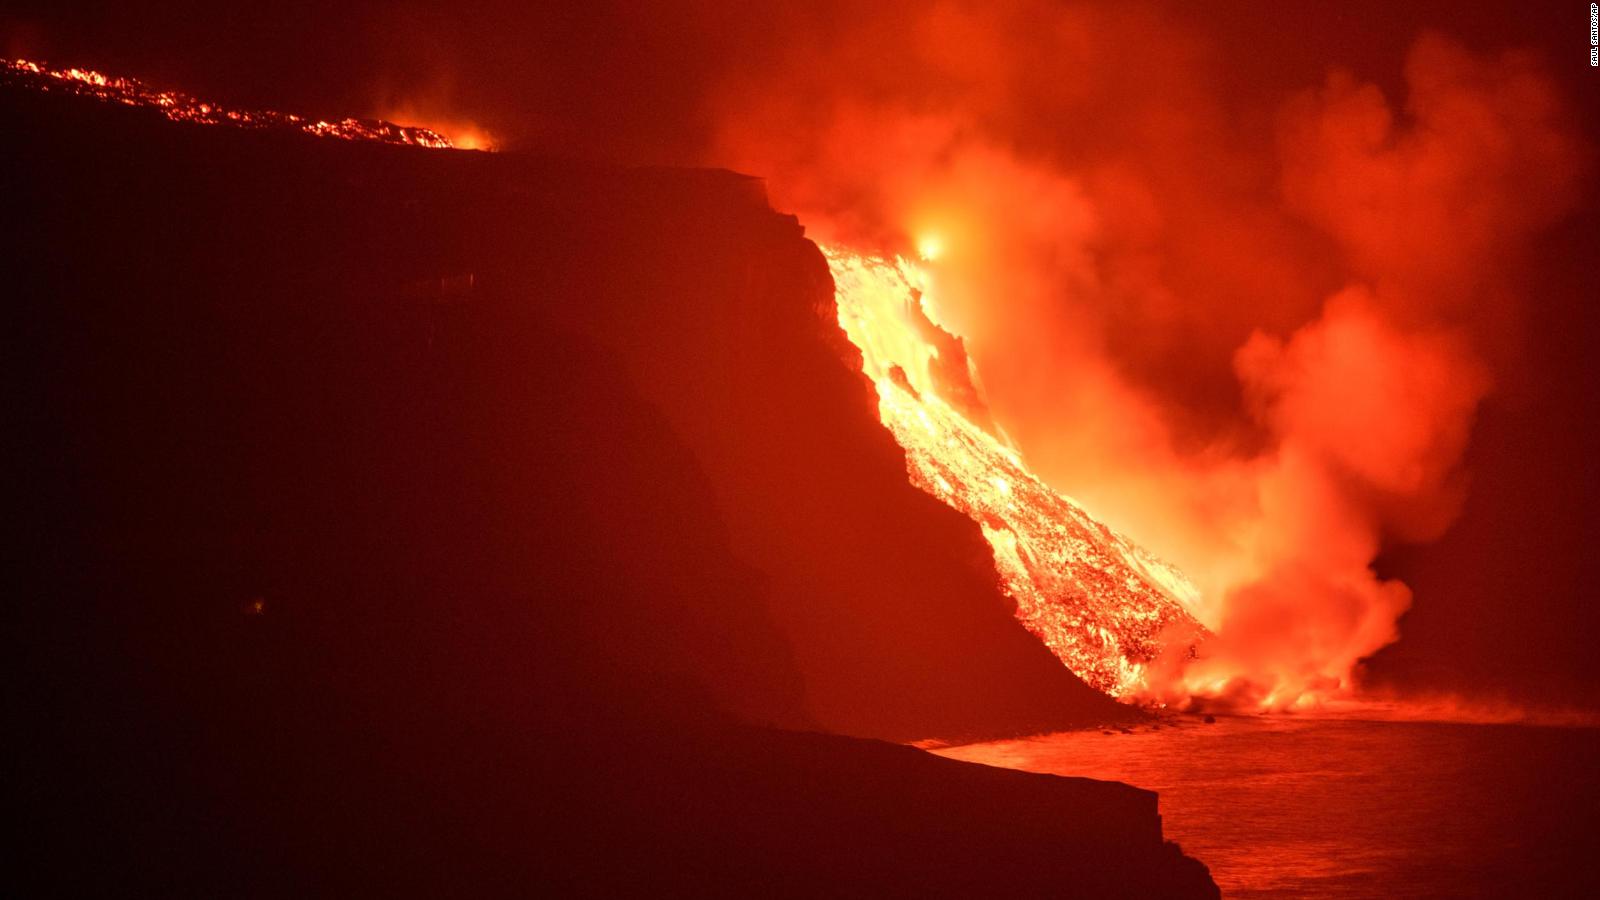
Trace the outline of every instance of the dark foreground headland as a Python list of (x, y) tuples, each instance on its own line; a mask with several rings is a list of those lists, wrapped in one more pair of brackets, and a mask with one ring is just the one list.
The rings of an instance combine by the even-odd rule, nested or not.
[(1122, 784), (986, 769), (872, 739), (994, 737), (1106, 720), (1118, 710), (1072, 677), (1012, 620), (971, 524), (913, 488), (832, 319), (828, 269), (794, 220), (771, 212), (758, 182), (723, 171), (625, 171), (520, 157), (429, 151), (171, 123), (147, 111), (0, 88), (8, 230), (7, 347), (12, 479), (14, 775), (22, 792), (12, 878), (53, 893), (191, 894), (657, 893), (1216, 896), (1205, 868), (1162, 839), (1155, 795)]

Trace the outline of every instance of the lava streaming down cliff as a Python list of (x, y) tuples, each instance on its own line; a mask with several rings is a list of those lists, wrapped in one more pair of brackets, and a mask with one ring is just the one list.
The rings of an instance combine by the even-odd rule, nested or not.
[(1200, 593), (1181, 572), (1094, 519), (1076, 502), (1051, 488), (1031, 472), (987, 419), (977, 381), (958, 340), (932, 320), (923, 295), (930, 287), (926, 272), (904, 258), (888, 261), (825, 247), (835, 283), (839, 324), (862, 353), (864, 373), (876, 384), (881, 420), (905, 450), (911, 483), (973, 519), (993, 549), (996, 568), (1021, 624), (1041, 639), (1068, 668), (1092, 686), (1119, 699), (1136, 700), (1152, 688), (1150, 667), (1169, 650), (1186, 658), (1206, 632), (1193, 615)]
[(128, 106), (156, 109), (173, 121), (256, 129), (294, 130), (315, 136), (417, 146), (434, 149), (448, 149), (456, 147), (449, 137), (427, 128), (403, 125), (375, 119), (344, 118), (337, 121), (315, 120), (293, 114), (272, 111), (232, 109), (179, 92), (158, 90), (136, 79), (112, 76), (82, 68), (51, 69), (32, 60), (0, 60), (0, 79), (19, 82), (27, 87), (44, 92), (58, 91)]

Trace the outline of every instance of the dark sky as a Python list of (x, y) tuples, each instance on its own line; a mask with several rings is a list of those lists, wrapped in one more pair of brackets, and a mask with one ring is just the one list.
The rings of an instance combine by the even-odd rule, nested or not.
[[(585, 3), (533, 8), (510, 2), (322, 4), (68, 3), (23, 1), (0, 13), (0, 46), (8, 57), (23, 56), (129, 75), (226, 102), (329, 116), (372, 114), (403, 107), (488, 128), (504, 146), (643, 163), (726, 164), (750, 168), (751, 155), (725, 137), (750, 107), (747, 93), (788, 85), (790, 105), (839, 93), (835, 72), (870, 75), (855, 91), (872, 101), (890, 93), (913, 107), (920, 97), (903, 82), (921, 63), (890, 39), (836, 54), (866, 18), (879, 36), (912, 27), (913, 13), (880, 5), (869, 15), (847, 4)], [(1412, 547), (1391, 540), (1376, 566), (1412, 586), (1416, 602), (1401, 622), (1402, 639), (1370, 662), (1373, 680), (1407, 687), (1589, 706), (1600, 679), (1592, 652), (1600, 638), (1600, 598), (1588, 571), (1600, 493), (1594, 460), (1600, 419), (1591, 360), (1600, 332), (1595, 269), (1600, 257), (1593, 168), (1571, 185), (1570, 209), (1534, 229), (1501, 277), (1519, 298), (1509, 340), (1493, 342), (1494, 388), (1480, 408), (1463, 461), (1470, 488), (1459, 518), (1438, 540)], [(1587, 10), (1583, 4), (1341, 3), (1301, 7), (1265, 2), (1142, 6), (1146, 30), (1118, 26), (1098, 32), (1127, 63), (1102, 70), (1086, 89), (1121, 101), (1200, 80), (1218, 112), (1211, 124), (1238, 136), (1237, 144), (1269, 143), (1274, 113), (1285, 97), (1318, 87), (1336, 67), (1396, 98), (1404, 96), (1406, 55), (1423, 32), (1438, 32), (1480, 55), (1527, 47), (1553, 80), (1569, 127), (1591, 160), (1600, 140), (1600, 71), (1587, 66)], [(1085, 119), (1044, 120), (1001, 132), (1068, 157), (1136, 145), (1107, 112), (1107, 149), (1052, 143), (1051, 129), (1084, 130)], [(1128, 377), (1162, 389), (1197, 385), (1184, 404), (1209, 410), (1208, 379), (1136, 359)], [(1000, 119), (1030, 108), (1022, 97), (990, 107)], [(781, 172), (756, 171), (773, 177), (775, 197), (789, 194)], [(955, 44), (952, 55), (980, 57), (983, 49)], [(1226, 354), (1207, 364), (1231, 380)]]

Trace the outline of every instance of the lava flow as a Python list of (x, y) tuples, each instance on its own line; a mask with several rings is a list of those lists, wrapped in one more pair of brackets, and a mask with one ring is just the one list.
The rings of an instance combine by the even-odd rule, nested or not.
[(824, 247), (835, 282), (839, 324), (862, 353), (864, 373), (876, 383), (881, 421), (905, 450), (911, 483), (972, 518), (990, 543), (1005, 592), (1016, 602), (1016, 617), (1073, 672), (1096, 689), (1123, 700), (1140, 700), (1151, 690), (1151, 666), (1170, 649), (1186, 657), (1207, 633), (1194, 616), (1200, 593), (1181, 572), (1095, 520), (1073, 500), (1055, 491), (1030, 471), (987, 420), (978, 385), (960, 343), (933, 320), (923, 294), (931, 287), (926, 273), (908, 260), (885, 261)]
[(0, 79), (15, 81), (42, 92), (60, 91), (133, 107), (156, 109), (173, 121), (256, 129), (293, 129), (313, 136), (417, 146), (435, 149), (450, 149), (456, 146), (448, 137), (428, 128), (402, 125), (382, 120), (347, 118), (332, 122), (272, 111), (231, 109), (178, 92), (157, 90), (136, 79), (110, 76), (82, 68), (51, 69), (31, 60), (0, 60)]

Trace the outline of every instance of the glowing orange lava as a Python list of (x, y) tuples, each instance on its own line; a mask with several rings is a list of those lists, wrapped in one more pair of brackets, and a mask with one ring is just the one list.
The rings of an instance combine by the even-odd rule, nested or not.
[(1142, 699), (1152, 690), (1151, 665), (1169, 651), (1185, 657), (1206, 634), (1193, 613), (1200, 594), (1182, 573), (1094, 519), (1073, 500), (1057, 492), (1032, 473), (995, 427), (979, 425), (987, 419), (976, 377), (957, 339), (935, 324), (924, 296), (932, 286), (925, 271), (902, 258), (891, 262), (824, 247), (834, 277), (839, 324), (863, 354), (863, 371), (878, 387), (880, 419), (905, 450), (911, 483), (972, 518), (991, 546), (1004, 590), (1016, 603), (1016, 617), (1080, 678), (1108, 695), (1127, 700)]

